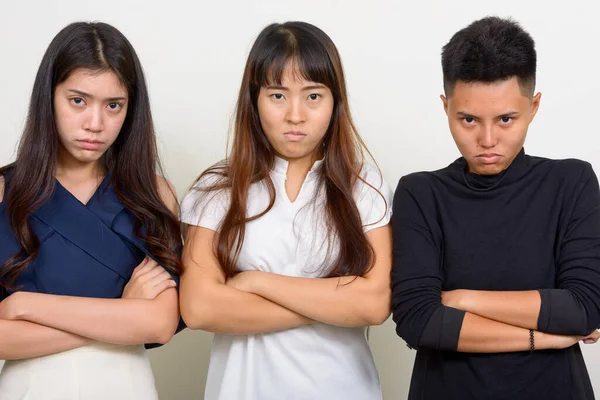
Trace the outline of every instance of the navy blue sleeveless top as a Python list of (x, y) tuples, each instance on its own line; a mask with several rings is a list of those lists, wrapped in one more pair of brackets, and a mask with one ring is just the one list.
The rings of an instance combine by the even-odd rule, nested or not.
[[(100, 298), (121, 298), (124, 287), (131, 277), (134, 269), (146, 256), (153, 257), (144, 241), (134, 234), (134, 216), (122, 203), (115, 193), (110, 174), (107, 175), (85, 206), (57, 181), (53, 196), (29, 217), (32, 229), (40, 240), (40, 248), (38, 256), (20, 275), (14, 283), (18, 290), (50, 294)], [(4, 201), (0, 205), (0, 266), (21, 250), (21, 245), (16, 239), (9, 223)], [(9, 178), (5, 178), (5, 199), (10, 185)], [(4, 290), (0, 295), (0, 300), (13, 292)], [(180, 324), (178, 331), (184, 327)], [(177, 282), (179, 277), (173, 276)]]

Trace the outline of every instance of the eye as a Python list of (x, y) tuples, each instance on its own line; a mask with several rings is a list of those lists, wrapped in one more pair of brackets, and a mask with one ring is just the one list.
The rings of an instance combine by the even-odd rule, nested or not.
[(76, 105), (83, 105), (85, 103), (83, 99), (80, 97), (75, 97), (71, 99), (71, 102)]
[(474, 123), (474, 118), (470, 117), (467, 117), (463, 118), (463, 120), (465, 123), (469, 125)]
[(500, 121), (504, 124), (507, 124), (511, 122), (512, 120), (512, 118), (510, 117), (508, 117), (504, 116), (506, 117), (501, 117)]
[(271, 97), (277, 100), (280, 100), (284, 98), (283, 94), (279, 93), (274, 93), (276, 94), (272, 94)]
[(312, 93), (314, 94), (311, 94), (307, 97), (311, 100), (316, 100), (321, 97), (321, 95), (316, 93)]
[(114, 102), (110, 103), (109, 102), (108, 107), (112, 110), (119, 110), (122, 106), (121, 104)]

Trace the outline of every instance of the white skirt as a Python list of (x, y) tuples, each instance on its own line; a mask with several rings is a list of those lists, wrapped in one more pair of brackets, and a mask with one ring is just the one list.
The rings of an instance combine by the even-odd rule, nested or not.
[(121, 346), (98, 343), (47, 356), (15, 361), (6, 361), (0, 374), (0, 400), (158, 400), (156, 389), (150, 363), (143, 345), (133, 346)]

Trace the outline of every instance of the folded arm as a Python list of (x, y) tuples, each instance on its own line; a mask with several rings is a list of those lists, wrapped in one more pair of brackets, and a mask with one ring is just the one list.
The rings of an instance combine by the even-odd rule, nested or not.
[(81, 347), (93, 342), (93, 340), (67, 332), (26, 321), (17, 321), (0, 319), (0, 358), (2, 360), (10, 360), (23, 359), (48, 355)]
[(60, 330), (102, 342), (125, 345), (149, 343), (167, 343), (174, 334), (178, 321), (178, 313), (177, 294), (175, 288), (169, 288), (161, 293), (154, 300), (125, 298), (121, 299), (108, 299), (67, 296), (22, 292), (16, 292), (4, 301), (12, 300), (14, 304), (11, 319), (31, 322)]
[(183, 254), (184, 273), (181, 278), (180, 289), (180, 303), (181, 313), (186, 325), (192, 329), (200, 329), (212, 332), (232, 334), (254, 334), (289, 329), (313, 323), (313, 320), (255, 294), (247, 293), (226, 285), (224, 275), (214, 254), (213, 247), (216, 232), (202, 227), (188, 226)]
[[(389, 317), (391, 292), (390, 287), (391, 253), (391, 226), (387, 225), (367, 232), (367, 237), (374, 249), (375, 257), (373, 268), (364, 277), (356, 276), (349, 276), (338, 278), (311, 278), (293, 277), (258, 271), (243, 272), (234, 278), (233, 286), (261, 296), (309, 318), (327, 324), (349, 327), (376, 325), (382, 324)], [(240, 283), (235, 283), (235, 279), (241, 279)]]
[(559, 232), (560, 236), (559, 257), (556, 262), (556, 288), (526, 291), (491, 291), (459, 290), (443, 293), (444, 304), (494, 320), (517, 326), (556, 334), (575, 335), (586, 335), (595, 330), (600, 324), (600, 194), (597, 178), (588, 164), (577, 186), (578, 190), (565, 205), (565, 228)]
[[(487, 352), (491, 353), (529, 350), (529, 329), (515, 326), (479, 316), (442, 303), (441, 243), (433, 234), (430, 226), (433, 222), (427, 221), (422, 212), (423, 201), (417, 201), (401, 180), (395, 195), (394, 202), (393, 229), (394, 233), (393, 244), (394, 263), (392, 273), (392, 310), (397, 332), (412, 348), (424, 347), (438, 350), (468, 352)], [(584, 337), (543, 334), (536, 331), (536, 349), (568, 347)]]

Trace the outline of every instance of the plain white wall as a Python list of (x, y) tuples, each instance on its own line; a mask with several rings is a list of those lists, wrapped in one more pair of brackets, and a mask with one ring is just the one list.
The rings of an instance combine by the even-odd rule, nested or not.
[[(165, 170), (181, 196), (200, 171), (224, 156), (226, 138), (247, 53), (256, 35), (267, 24), (274, 21), (303, 20), (316, 24), (332, 37), (343, 59), (355, 122), (389, 182), (394, 187), (402, 175), (418, 170), (431, 170), (445, 166), (459, 156), (448, 130), (439, 95), (441, 90), (440, 50), (455, 31), (486, 15), (511, 16), (520, 21), (536, 40), (538, 55), (538, 88), (543, 94), (540, 112), (531, 127), (526, 147), (528, 153), (555, 158), (574, 157), (589, 160), (600, 173), (600, 142), (598, 124), (600, 81), (600, 28), (597, 17), (600, 7), (597, 0), (574, 0), (552, 4), (548, 2), (459, 0), (451, 1), (362, 1), (318, 0), (292, 1), (273, 0), (203, 1), (114, 0), (12, 1), (2, 0), (0, 7), (0, 164), (11, 162), (22, 129), (34, 76), (44, 51), (54, 35), (68, 23), (79, 20), (99, 20), (113, 24), (127, 36), (137, 50), (147, 75)], [(165, 347), (150, 352), (161, 399), (174, 400), (198, 399), (202, 397), (211, 340), (210, 334), (186, 330)], [(371, 342), (386, 399), (406, 398), (414, 355), (396, 335), (391, 321), (371, 330)], [(584, 346), (585, 357), (596, 392), (600, 394), (600, 347)]]

